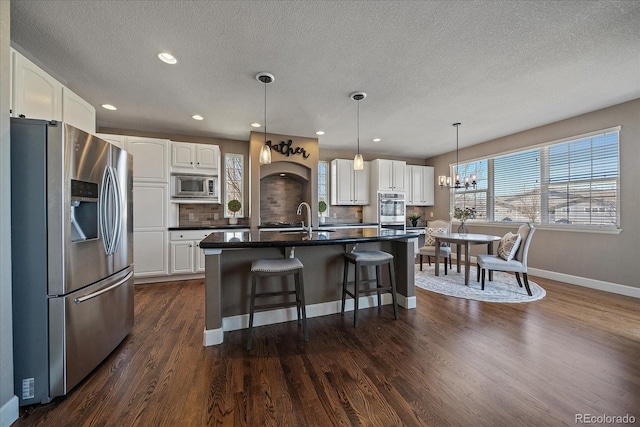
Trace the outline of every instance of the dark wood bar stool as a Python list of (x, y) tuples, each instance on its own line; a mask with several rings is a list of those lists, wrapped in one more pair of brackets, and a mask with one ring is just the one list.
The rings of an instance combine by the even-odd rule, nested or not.
[[(378, 296), (378, 307), (381, 307), (381, 292), (387, 292), (391, 293), (393, 301), (394, 319), (398, 319), (398, 313), (396, 291), (394, 263), (394, 258), (391, 254), (381, 251), (364, 251), (360, 252), (349, 252), (344, 255), (344, 265), (341, 314), (344, 315), (346, 299), (346, 294), (354, 299), (354, 327), (358, 326), (359, 297), (361, 293), (367, 295), (375, 292)], [(362, 267), (370, 267), (375, 265), (376, 275), (375, 279), (360, 280), (360, 271)], [(381, 267), (385, 264), (389, 266), (390, 286), (381, 287)], [(353, 282), (348, 282), (348, 272), (350, 263), (355, 265), (355, 274)], [(361, 290), (361, 285), (375, 282), (377, 287), (368, 287)], [(355, 287), (353, 293), (347, 289), (347, 285), (352, 283)]]
[[(303, 328), (304, 342), (308, 341), (303, 275), (303, 264), (296, 258), (285, 258), (281, 259), (263, 259), (253, 261), (251, 267), (251, 294), (249, 328), (249, 332), (247, 342), (247, 350), (251, 350), (252, 346), (253, 322), (255, 310), (263, 311), (275, 308), (283, 308), (296, 306), (297, 310), (298, 324), (302, 323)], [(269, 277), (278, 276), (280, 277), (293, 275), (295, 280), (295, 291), (288, 290), (276, 292), (268, 292), (256, 293), (258, 277)], [(278, 296), (287, 296), (289, 295), (295, 295), (295, 301), (290, 300), (281, 302), (256, 305), (255, 298), (262, 298)]]

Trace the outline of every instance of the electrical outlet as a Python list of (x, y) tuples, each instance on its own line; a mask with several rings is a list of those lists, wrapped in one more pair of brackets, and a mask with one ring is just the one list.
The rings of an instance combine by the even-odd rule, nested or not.
[(433, 212), (430, 212), (430, 217), (433, 218), (434, 214)]
[(214, 213), (214, 220), (218, 220), (219, 219), (219, 215), (218, 213)]
[(194, 213), (189, 213), (188, 217), (189, 219), (189, 221), (194, 221), (195, 218)]

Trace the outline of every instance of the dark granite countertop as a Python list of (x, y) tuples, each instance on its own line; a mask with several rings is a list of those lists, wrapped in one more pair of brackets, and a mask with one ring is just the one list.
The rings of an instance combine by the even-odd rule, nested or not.
[(337, 227), (335, 228), (344, 227), (355, 227), (374, 226), (378, 226), (378, 223), (323, 223), (318, 225), (320, 228), (327, 227)]
[[(318, 228), (329, 228), (352, 227), (377, 226), (378, 223), (321, 223)], [(258, 228), (261, 229), (294, 228), (301, 228), (301, 222), (295, 223), (288, 223), (260, 225)]]
[(251, 227), (248, 225), (221, 225), (217, 226), (189, 226), (169, 227), (168, 230), (171, 231), (178, 231), (199, 230), (222, 230), (243, 229), (247, 229)]
[(359, 243), (410, 238), (417, 238), (419, 234), (398, 230), (367, 228), (345, 228), (332, 231), (324, 230), (314, 231), (311, 236), (304, 232), (293, 231), (289, 232), (265, 232), (255, 231), (216, 233), (211, 234), (200, 242), (200, 248), (205, 249), (257, 248), (264, 247), (281, 247), (326, 245), (348, 243)]

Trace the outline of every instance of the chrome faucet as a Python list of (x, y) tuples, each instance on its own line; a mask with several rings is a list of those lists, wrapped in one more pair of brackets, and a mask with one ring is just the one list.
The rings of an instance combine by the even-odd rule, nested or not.
[(306, 207), (307, 215), (307, 227), (305, 227), (304, 222), (305, 221), (302, 221), (302, 225), (303, 229), (307, 231), (309, 234), (309, 236), (312, 232), (311, 217), (311, 209), (308, 203), (307, 203), (303, 201), (299, 205), (296, 212), (297, 215), (302, 215), (302, 207), (304, 206)]

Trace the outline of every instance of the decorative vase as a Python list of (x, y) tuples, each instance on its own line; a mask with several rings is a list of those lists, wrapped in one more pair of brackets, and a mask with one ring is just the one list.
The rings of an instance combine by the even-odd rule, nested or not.
[(235, 217), (229, 217), (229, 224), (232, 225), (236, 225), (238, 222), (237, 218)]
[(465, 221), (461, 222), (458, 228), (458, 233), (461, 235), (467, 235), (468, 231)]
[(417, 220), (411, 220), (412, 224), (413, 227), (417, 227)]
[(325, 216), (323, 215), (322, 214), (319, 218), (319, 222), (320, 224), (324, 224), (325, 222)]

